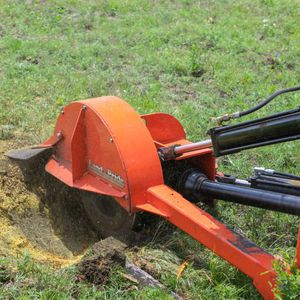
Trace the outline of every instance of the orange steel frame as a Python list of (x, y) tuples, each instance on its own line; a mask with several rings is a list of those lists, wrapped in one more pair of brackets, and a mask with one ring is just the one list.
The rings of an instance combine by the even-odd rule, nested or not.
[[(109, 96), (74, 102), (65, 107), (58, 119), (53, 136), (43, 143), (40, 147), (53, 147), (54, 153), (46, 165), (46, 170), (58, 179), (75, 188), (111, 196), (131, 214), (141, 211), (145, 211), (159, 215), (163, 217), (226, 260), (253, 279), (253, 283), (262, 296), (266, 299), (274, 299), (272, 290), (276, 284), (276, 274), (272, 266), (274, 257), (242, 236), (233, 232), (206, 212), (188, 201), (181, 195), (164, 183), (162, 168), (157, 152), (158, 147), (176, 144), (183, 145), (188, 143), (184, 129), (178, 120), (169, 114), (157, 113), (141, 116), (127, 103), (118, 97)], [(183, 154), (176, 160), (188, 160), (192, 165), (202, 170), (210, 179), (214, 179), (217, 172), (217, 166), (210, 147)], [(300, 268), (300, 227), (299, 229), (297, 260)]]

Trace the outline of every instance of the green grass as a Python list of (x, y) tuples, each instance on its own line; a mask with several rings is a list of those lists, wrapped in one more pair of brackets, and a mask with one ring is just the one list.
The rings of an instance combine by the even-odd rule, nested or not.
[(48, 266), (39, 264), (34, 261), (26, 254), (16, 262), (8, 259), (0, 259), (0, 267), (3, 266), (10, 268), (0, 272), (0, 299), (20, 299), (24, 300), (35, 299), (51, 300), (62, 299), (145, 299), (146, 296), (150, 299), (172, 299), (167, 292), (153, 288), (144, 288), (139, 290), (135, 289), (130, 281), (124, 279), (121, 272), (122, 270), (115, 269), (111, 277), (109, 286), (100, 289), (90, 284), (76, 282), (75, 268), (64, 269), (57, 271)]
[[(163, 111), (177, 116), (186, 129), (189, 138), (194, 141), (206, 138), (206, 130), (214, 124), (211, 117), (247, 108), (277, 89), (297, 85), (300, 78), (300, 52), (299, 1), (260, 0), (248, 1), (194, 1), (190, 0), (158, 1), (134, 0), (95, 1), (0, 1), (0, 127), (2, 131), (9, 130), (15, 139), (27, 139), (28, 144), (40, 142), (50, 135), (61, 107), (74, 100), (104, 95), (117, 95), (127, 100), (140, 113)], [(195, 263), (190, 263), (182, 278), (177, 283), (175, 274), (162, 271), (160, 278), (165, 285), (191, 299), (259, 299), (259, 295), (245, 276), (182, 233), (176, 230), (173, 234), (157, 238), (148, 248), (163, 251), (168, 250), (175, 261), (181, 260), (190, 255), (196, 256)], [(51, 279), (43, 265), (37, 275), (27, 271), (20, 265), (13, 285), (0, 285), (0, 292), (7, 298), (19, 298), (63, 299), (71, 297), (70, 289), (75, 288), (80, 298), (116, 298), (115, 293), (121, 298), (156, 299), (163, 297), (158, 290), (147, 289), (137, 292), (126, 292), (126, 281), (116, 278), (102, 291), (97, 291), (92, 287), (74, 283), (68, 269), (51, 274)], [(252, 240), (273, 253), (284, 252), (293, 257), (299, 218), (271, 212), (219, 202), (219, 218), (232, 228), (239, 228)], [(299, 141), (245, 152), (221, 159), (220, 164), (221, 171), (244, 177), (250, 175), (253, 166), (262, 166), (300, 174), (299, 153)], [(256, 115), (260, 116), (298, 106), (300, 102), (299, 93), (280, 98)]]

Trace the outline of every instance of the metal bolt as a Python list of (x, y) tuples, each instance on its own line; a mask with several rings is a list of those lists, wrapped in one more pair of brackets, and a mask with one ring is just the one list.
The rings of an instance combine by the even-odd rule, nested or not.
[(64, 114), (64, 110), (62, 108), (61, 112), (62, 116)]
[(60, 130), (56, 135), (58, 139), (61, 139), (63, 136), (62, 132)]
[(113, 138), (111, 136), (109, 139), (110, 144), (111, 143), (113, 143)]

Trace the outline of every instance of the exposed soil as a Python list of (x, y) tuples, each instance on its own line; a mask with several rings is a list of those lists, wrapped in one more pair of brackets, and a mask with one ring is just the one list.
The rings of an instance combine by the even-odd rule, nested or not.
[(78, 264), (78, 268), (77, 279), (80, 281), (85, 281), (97, 285), (105, 284), (109, 279), (112, 271), (115, 266), (125, 267), (126, 260), (125, 251), (124, 251), (127, 247), (127, 245), (112, 237), (109, 237), (95, 244), (92, 248), (92, 252)]
[[(100, 287), (109, 282), (112, 273), (116, 266), (126, 269), (126, 256), (130, 256), (137, 267), (158, 278), (159, 274), (153, 263), (138, 253), (138, 247), (129, 249), (127, 244), (141, 244), (145, 239), (145, 234), (132, 232), (125, 244), (112, 236), (100, 241), (85, 212), (79, 192), (66, 186), (45, 172), (44, 167), (48, 157), (43, 158), (36, 163), (17, 163), (8, 159), (4, 154), (7, 150), (23, 147), (12, 140), (0, 141), (0, 256), (18, 256), (25, 252), (29, 253), (34, 259), (59, 267), (75, 264), (77, 269), (76, 280), (86, 282)], [(0, 284), (10, 281), (10, 275), (4, 267), (0, 265)], [(140, 283), (140, 278), (137, 279), (128, 274), (123, 275), (131, 277), (135, 285)], [(153, 218), (147, 217), (148, 224)], [(165, 288), (159, 282), (158, 287)]]
[(4, 156), (5, 151), (14, 148), (21, 147), (17, 143), (10, 140), (6, 141), (0, 140), (0, 256), (17, 255), (27, 252), (35, 259), (59, 265), (66, 265), (71, 264), (79, 260), (87, 248), (98, 240), (97, 236), (88, 220), (79, 197), (78, 192), (67, 187), (55, 179), (44, 171), (44, 164), (33, 165), (30, 170), (25, 166), (19, 166), (8, 159)]

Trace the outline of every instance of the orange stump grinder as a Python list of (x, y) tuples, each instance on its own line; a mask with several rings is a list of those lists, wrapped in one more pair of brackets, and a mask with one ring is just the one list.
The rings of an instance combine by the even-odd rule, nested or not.
[[(253, 176), (245, 180), (217, 172), (216, 157), (226, 155), (251, 148), (299, 139), (300, 135), (300, 112), (299, 108), (236, 124), (216, 127), (209, 130), (210, 139), (194, 143), (187, 141), (184, 129), (179, 121), (173, 116), (163, 113), (140, 115), (124, 100), (111, 96), (72, 102), (63, 109), (57, 121), (53, 135), (43, 144), (25, 149), (8, 151), (7, 156), (13, 159), (29, 161), (40, 157), (41, 153), (49, 153), (46, 171), (71, 187), (86, 191), (83, 201), (88, 215), (95, 226), (103, 236), (115, 235), (122, 236), (135, 225), (137, 213), (145, 211), (158, 215), (166, 219), (239, 269), (253, 279), (253, 284), (265, 299), (274, 299), (272, 290), (276, 284), (276, 273), (271, 265), (276, 258), (242, 236), (232, 231), (195, 204), (201, 201), (213, 205), (214, 198), (296, 215), (300, 215), (300, 177), (264, 168), (255, 168)], [(217, 118), (219, 125), (231, 119), (238, 118), (256, 111), (281, 94), (298, 90), (300, 86), (276, 92), (251, 109)], [(296, 262), (300, 268), (300, 256), (299, 231)], [(168, 181), (168, 170), (181, 175)]]

